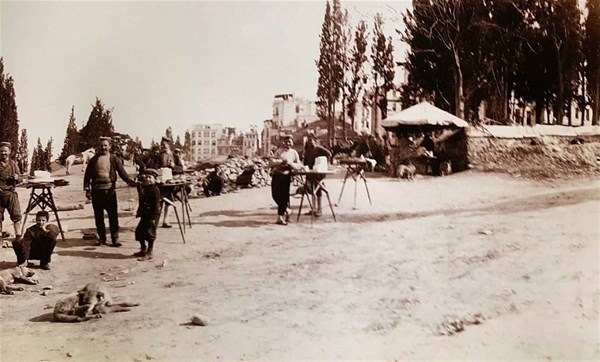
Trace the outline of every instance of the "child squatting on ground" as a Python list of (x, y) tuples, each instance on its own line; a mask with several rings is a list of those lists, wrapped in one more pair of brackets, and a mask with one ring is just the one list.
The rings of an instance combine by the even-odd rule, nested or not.
[(27, 229), (23, 237), (14, 241), (12, 246), (17, 257), (17, 264), (27, 266), (29, 260), (40, 260), (40, 265), (43, 270), (50, 270), (51, 257), (57, 241), (57, 237), (60, 231), (56, 225), (51, 224), (47, 224), (49, 217), (49, 213), (43, 210), (36, 213), (36, 223)]
[(141, 247), (140, 251), (133, 254), (138, 257), (138, 261), (151, 260), (153, 257), (153, 248), (156, 237), (157, 226), (160, 216), (160, 204), (161, 196), (160, 191), (156, 183), (156, 179), (158, 176), (158, 171), (150, 168), (144, 170), (142, 174), (138, 177), (141, 184), (138, 188), (139, 197), (139, 204), (136, 216), (140, 219), (135, 231), (135, 239), (139, 242)]

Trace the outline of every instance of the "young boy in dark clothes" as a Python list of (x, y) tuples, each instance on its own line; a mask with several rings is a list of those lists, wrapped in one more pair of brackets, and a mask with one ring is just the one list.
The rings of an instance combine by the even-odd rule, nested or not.
[(156, 239), (156, 232), (160, 214), (160, 204), (161, 198), (160, 191), (156, 183), (156, 179), (158, 176), (158, 171), (154, 169), (147, 169), (139, 176), (141, 184), (138, 188), (139, 198), (139, 204), (136, 217), (141, 217), (135, 231), (135, 238), (140, 244), (141, 250), (133, 255), (138, 257), (139, 261), (151, 260), (153, 257), (153, 246)]
[(18, 265), (27, 265), (29, 260), (40, 260), (40, 265), (43, 270), (50, 270), (50, 266), (51, 256), (57, 241), (57, 237), (60, 231), (56, 225), (46, 224), (49, 218), (49, 213), (43, 210), (36, 213), (36, 224), (27, 229), (22, 239), (15, 240), (13, 243), (13, 248), (17, 258)]

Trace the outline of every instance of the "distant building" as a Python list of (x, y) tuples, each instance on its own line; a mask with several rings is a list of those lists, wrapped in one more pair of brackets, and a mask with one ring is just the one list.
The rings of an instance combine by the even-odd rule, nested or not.
[(273, 116), (272, 120), (273, 124), (282, 127), (301, 127), (307, 124), (318, 120), (316, 113), (316, 106), (315, 102), (298, 97), (290, 93), (288, 94), (280, 94), (274, 96), (273, 105)]
[(245, 156), (254, 156), (258, 154), (259, 146), (259, 137), (257, 131), (253, 128), (252, 130), (241, 135), (242, 142), (241, 143), (241, 154)]
[(218, 155), (218, 142), (219, 138), (226, 136), (229, 131), (229, 128), (224, 128), (222, 124), (218, 123), (211, 124), (199, 124), (193, 125), (191, 129), (188, 130), (191, 136), (191, 159), (193, 163), (199, 160), (206, 159)]

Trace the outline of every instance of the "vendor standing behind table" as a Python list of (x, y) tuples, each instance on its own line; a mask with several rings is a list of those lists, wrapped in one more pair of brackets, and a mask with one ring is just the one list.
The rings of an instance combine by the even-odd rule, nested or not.
[(95, 223), (98, 236), (97, 244), (98, 246), (106, 244), (106, 232), (104, 218), (104, 209), (108, 215), (112, 246), (119, 247), (122, 245), (119, 241), (118, 205), (116, 191), (117, 174), (126, 182), (131, 186), (136, 186), (136, 182), (128, 175), (124, 168), (121, 160), (115, 155), (110, 153), (110, 138), (106, 137), (100, 137), (100, 142), (96, 153), (90, 160), (85, 170), (83, 183), (86, 194), (86, 198), (91, 199), (94, 212)]
[[(175, 159), (172, 151), (171, 150), (171, 139), (167, 137), (163, 136), (161, 140), (160, 151), (157, 157), (155, 164), (156, 168), (168, 168), (173, 169), (175, 165)], [(166, 204), (164, 206), (163, 221), (161, 227), (165, 228), (169, 228), (173, 227), (167, 222), (169, 214), (170, 205)], [(161, 190), (161, 196), (172, 200), (174, 195), (172, 195), (172, 190), (163, 188)], [(164, 182), (167, 180), (161, 180)]]
[(17, 192), (15, 190), (15, 186), (22, 181), (20, 170), (16, 162), (10, 159), (11, 149), (11, 144), (8, 142), (0, 142), (0, 244), (4, 244), (2, 240), (2, 236), (4, 215), (4, 211), (7, 210), (13, 223), (15, 234), (15, 241), (21, 240), (21, 213), (20, 204)]
[(293, 144), (292, 136), (283, 136), (281, 146), (275, 153), (275, 158), (282, 162), (274, 166), (271, 185), (272, 197), (278, 207), (278, 215), (276, 223), (280, 225), (287, 225), (291, 211), (289, 208), (289, 199), (291, 180), (291, 170), (303, 169), (298, 152), (292, 148)]
[[(331, 159), (331, 152), (325, 148), (319, 145), (316, 135), (310, 134), (306, 142), (304, 152), (304, 165), (308, 166), (311, 170), (313, 168), (317, 157), (327, 157), (329, 163)], [(315, 209), (311, 209), (307, 214), (311, 214), (317, 217), (321, 216), (322, 212), (322, 191), (320, 188), (312, 200), (312, 207)], [(324, 174), (319, 176), (311, 177), (307, 185), (310, 189), (309, 191), (316, 187), (319, 182), (325, 178)]]

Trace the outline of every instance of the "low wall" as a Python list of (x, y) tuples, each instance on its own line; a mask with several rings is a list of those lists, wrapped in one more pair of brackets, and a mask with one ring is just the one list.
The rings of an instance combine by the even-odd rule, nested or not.
[(551, 177), (567, 175), (597, 175), (600, 171), (598, 159), (600, 158), (600, 127), (536, 126), (532, 127), (514, 126), (487, 126), (483, 128), (472, 128), (468, 130), (468, 158), (470, 166), (483, 171), (497, 171), (536, 177)]

